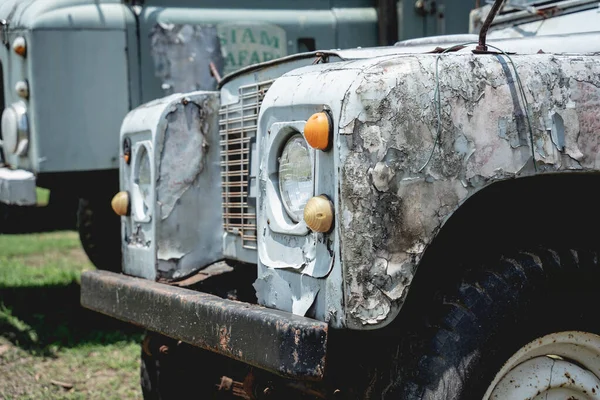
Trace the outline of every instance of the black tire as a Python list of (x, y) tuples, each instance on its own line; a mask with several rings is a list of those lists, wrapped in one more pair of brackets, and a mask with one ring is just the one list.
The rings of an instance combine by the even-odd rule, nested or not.
[(402, 351), (388, 354), (402, 354), (401, 360), (387, 357), (388, 366), (397, 365), (392, 382), (381, 383), (384, 398), (413, 400), (417, 399), (436, 400), (481, 399), (488, 386), (505, 361), (521, 347), (535, 339), (549, 333), (572, 330), (600, 333), (600, 325), (594, 311), (597, 299), (597, 285), (600, 267), (597, 252), (586, 250), (553, 250), (539, 248), (507, 255), (467, 274), (455, 288), (436, 298), (432, 305), (422, 312), (423, 317), (404, 343)]
[(81, 243), (83, 248), (91, 262), (99, 269), (117, 272), (121, 272), (122, 257), (120, 223), (120, 217), (115, 214), (110, 205), (110, 198), (106, 198), (102, 195), (100, 198), (88, 199), (83, 198), (79, 200), (77, 215), (77, 226)]
[(78, 199), (76, 195), (65, 191), (55, 190), (50, 192), (48, 203), (44, 208), (40, 208), (40, 213), (43, 213), (42, 219), (46, 220), (47, 225), (45, 228), (48, 230), (72, 230), (76, 229), (77, 223), (77, 219)]

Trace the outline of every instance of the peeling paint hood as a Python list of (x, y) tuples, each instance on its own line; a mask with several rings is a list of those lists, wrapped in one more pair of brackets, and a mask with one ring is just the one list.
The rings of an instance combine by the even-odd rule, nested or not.
[[(356, 60), (405, 54), (421, 54), (432, 53), (437, 47), (446, 48), (472, 42), (476, 44), (478, 39), (478, 35), (460, 34), (420, 38), (399, 42), (393, 46), (384, 47), (360, 48), (344, 50), (336, 49), (296, 54), (263, 63), (253, 65), (237, 71), (224, 77), (219, 87), (239, 76), (275, 66), (298, 61), (303, 59), (312, 58), (317, 59), (324, 56), (328, 57), (330, 62)], [(504, 38), (496, 39), (492, 37), (488, 38), (488, 44), (493, 45), (507, 52), (521, 54), (551, 53), (556, 54), (584, 54), (600, 52), (600, 31), (560, 35), (550, 35), (538, 37), (514, 38)]]

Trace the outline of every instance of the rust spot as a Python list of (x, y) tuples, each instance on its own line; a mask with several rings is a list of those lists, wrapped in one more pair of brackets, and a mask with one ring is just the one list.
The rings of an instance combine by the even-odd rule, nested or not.
[(228, 348), (231, 336), (231, 333), (226, 326), (224, 326), (219, 329), (219, 342), (220, 346), (223, 351), (228, 351)]

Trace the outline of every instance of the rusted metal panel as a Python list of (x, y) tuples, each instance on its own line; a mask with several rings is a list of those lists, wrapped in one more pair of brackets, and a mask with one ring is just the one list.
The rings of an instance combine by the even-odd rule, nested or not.
[(320, 380), (324, 377), (328, 331), (326, 323), (251, 304), (222, 299), (216, 296), (105, 271), (87, 271), (82, 274), (81, 304), (85, 307), (188, 343), (241, 361), (283, 376), (312, 380)]

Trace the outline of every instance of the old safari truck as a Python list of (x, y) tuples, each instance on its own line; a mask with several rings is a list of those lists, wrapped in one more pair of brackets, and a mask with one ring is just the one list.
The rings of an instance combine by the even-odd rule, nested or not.
[(466, 31), (468, 27), (468, 12), (474, 1), (453, 8), (447, 18), (425, 6), (397, 9), (396, 1), (351, 0), (257, 1), (251, 2), (231, 0), (148, 0), (140, 1), (104, 0), (0, 0), (0, 110), (2, 114), (0, 161), (0, 204), (31, 205), (36, 203), (36, 185), (51, 189), (51, 204), (71, 206), (79, 198), (79, 228), (83, 247), (97, 267), (115, 270), (120, 268), (119, 220), (108, 205), (118, 186), (119, 149), (119, 128), (127, 112), (140, 105), (169, 94), (201, 90), (215, 90), (219, 77), (248, 65), (319, 48), (341, 48), (394, 43), (398, 38), (398, 9), (410, 21), (404, 36)]
[[(600, 277), (600, 243), (595, 229), (600, 222), (600, 31), (499, 39), (489, 39), (485, 34), (503, 2), (499, 0), (491, 7), (478, 36), (441, 37), (378, 48), (308, 52), (248, 67), (223, 78), (217, 91), (198, 91), (164, 97), (130, 111), (121, 128), (121, 190), (111, 201), (121, 218), (123, 274), (92, 270), (82, 275), (82, 305), (148, 329), (142, 348), (142, 387), (146, 398), (237, 398), (536, 399), (600, 399), (600, 324), (596, 310)], [(600, 28), (598, 1), (528, 2), (527, 17), (536, 22), (585, 11)]]

